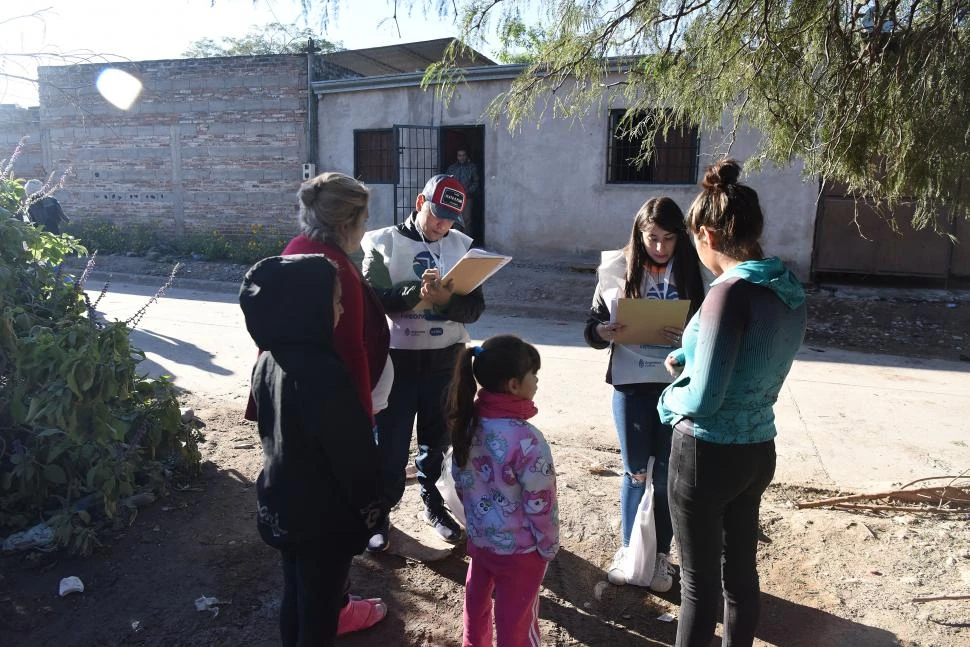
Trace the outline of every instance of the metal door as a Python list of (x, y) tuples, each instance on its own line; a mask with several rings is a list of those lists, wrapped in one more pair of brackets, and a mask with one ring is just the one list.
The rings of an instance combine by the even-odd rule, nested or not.
[(949, 261), (951, 244), (947, 238), (928, 229), (917, 231), (912, 228), (913, 206), (900, 204), (893, 212), (898, 228), (897, 232), (878, 214), (873, 206), (864, 202), (858, 202), (839, 185), (828, 189), (820, 198), (816, 221), (813, 273), (856, 274), (937, 278), (946, 279), (951, 271)]
[(394, 188), (395, 196), (394, 223), (396, 224), (406, 219), (414, 208), (416, 196), (422, 191), (427, 180), (439, 172), (439, 127), (429, 126), (394, 125), (394, 138), (397, 148), (397, 174)]

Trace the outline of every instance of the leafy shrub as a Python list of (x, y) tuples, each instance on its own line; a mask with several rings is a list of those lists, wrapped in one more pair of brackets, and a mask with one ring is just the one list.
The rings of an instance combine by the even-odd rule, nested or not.
[[(53, 528), (56, 545), (87, 555), (98, 543), (98, 530), (125, 523), (134, 509), (131, 496), (152, 491), (163, 491), (175, 470), (196, 473), (200, 462), (197, 431), (182, 423), (173, 385), (164, 379), (154, 380), (138, 374), (137, 363), (145, 354), (131, 346), (129, 321), (100, 324), (92, 320), (80, 280), (61, 274), (60, 265), (69, 253), (87, 253), (75, 239), (38, 230), (16, 218), (0, 217), (0, 535), (15, 532), (42, 522)], [(18, 182), (0, 175), (0, 204), (23, 198)]]
[(264, 225), (254, 224), (245, 233), (225, 233), (218, 231), (190, 231), (179, 237), (164, 234), (155, 227), (145, 224), (122, 227), (108, 220), (82, 221), (79, 217), (66, 227), (65, 231), (83, 242), (86, 247), (104, 254), (110, 254), (131, 252), (141, 255), (158, 248), (170, 250), (172, 254), (188, 259), (194, 254), (200, 255), (207, 260), (232, 262), (250, 265), (263, 258), (280, 253), (288, 239), (281, 232), (267, 229)]

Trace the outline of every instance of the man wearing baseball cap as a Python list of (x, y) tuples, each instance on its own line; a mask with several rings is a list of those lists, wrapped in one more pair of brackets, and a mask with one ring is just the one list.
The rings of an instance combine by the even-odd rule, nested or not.
[[(394, 380), (386, 408), (376, 416), (378, 446), (382, 465), (382, 490), (386, 505), (392, 507), (402, 499), (412, 430), (416, 421), (418, 453), (415, 463), (427, 522), (449, 543), (461, 540), (461, 528), (448, 512), (436, 487), (442, 468), (443, 455), (450, 443), (442, 408), (457, 355), (470, 339), (464, 324), (476, 322), (485, 308), (481, 287), (466, 295), (455, 294), (444, 276), (471, 246), (472, 239), (451, 227), (460, 222), (468, 194), (456, 177), (442, 174), (431, 178), (416, 199), (415, 209), (403, 223), (366, 233), (362, 243), (364, 276), (378, 294), (389, 319)], [(389, 520), (370, 540), (368, 550), (374, 553), (388, 549)]]

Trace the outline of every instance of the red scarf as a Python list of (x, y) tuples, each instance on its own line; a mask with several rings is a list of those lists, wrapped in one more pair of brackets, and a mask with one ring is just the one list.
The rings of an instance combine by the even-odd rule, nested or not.
[(481, 418), (509, 418), (526, 420), (536, 415), (538, 411), (533, 401), (522, 399), (510, 394), (492, 392), (482, 388), (477, 393), (476, 407)]

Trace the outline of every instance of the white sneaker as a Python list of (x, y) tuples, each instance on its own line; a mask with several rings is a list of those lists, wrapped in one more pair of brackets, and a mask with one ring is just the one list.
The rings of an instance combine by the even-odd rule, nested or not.
[(390, 525), (389, 517), (388, 516), (386, 523), (373, 534), (369, 540), (366, 550), (371, 553), (377, 553), (386, 551), (389, 547)]
[(460, 525), (452, 517), (443, 504), (432, 508), (426, 507), (424, 516), (427, 523), (432, 526), (439, 536), (445, 541), (453, 544), (457, 543), (462, 539), (463, 533)]
[(624, 572), (622, 569), (622, 564), (626, 548), (621, 546), (616, 553), (611, 564), (611, 565), (607, 571), (607, 577), (609, 582), (615, 585), (621, 586), (627, 584), (627, 580)]
[(658, 553), (656, 557), (655, 568), (653, 577), (649, 586), (650, 589), (656, 592), (663, 593), (669, 591), (673, 585), (673, 578), (675, 570), (669, 561), (668, 554)]

